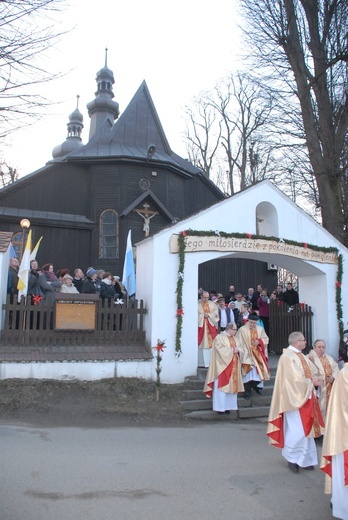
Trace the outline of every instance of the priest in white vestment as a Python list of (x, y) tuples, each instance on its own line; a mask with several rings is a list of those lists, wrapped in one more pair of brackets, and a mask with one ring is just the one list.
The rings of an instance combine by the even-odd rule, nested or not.
[(228, 323), (224, 331), (217, 335), (213, 343), (211, 359), (203, 390), (207, 397), (212, 397), (213, 401), (213, 410), (221, 414), (228, 413), (232, 410), (237, 410), (238, 406), (237, 402), (238, 392), (243, 392), (244, 390), (241, 373), (241, 366), (239, 356), (239, 349), (235, 337), (237, 331), (237, 327), (235, 323)]
[(288, 466), (291, 471), (298, 473), (300, 468), (312, 471), (318, 463), (317, 451), (314, 438), (322, 435), (324, 428), (324, 423), (315, 391), (315, 387), (320, 385), (320, 380), (315, 365), (301, 352), (305, 349), (306, 342), (302, 332), (294, 332), (289, 335), (289, 347), (283, 350), (283, 353), (279, 359), (269, 415), (267, 434), (272, 445), (282, 449), (282, 455), (288, 462)]
[(345, 363), (343, 367), (337, 376), (333, 385), (327, 411), (325, 433), (322, 451), (321, 469), (326, 473), (325, 488), (325, 493), (331, 494), (332, 515), (336, 518), (343, 520), (348, 520), (348, 363)]

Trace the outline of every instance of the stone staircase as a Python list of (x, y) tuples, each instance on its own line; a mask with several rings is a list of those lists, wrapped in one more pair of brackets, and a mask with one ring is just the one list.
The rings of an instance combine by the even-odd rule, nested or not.
[(238, 411), (233, 411), (229, 414), (218, 414), (212, 410), (212, 400), (206, 397), (203, 391), (207, 368), (197, 368), (197, 376), (191, 376), (185, 379), (185, 388), (183, 392), (183, 399), (181, 403), (186, 418), (198, 420), (227, 420), (231, 421), (241, 419), (264, 418), (268, 418), (269, 409), (272, 395), (277, 364), (279, 356), (271, 356), (269, 362), (271, 373), (271, 380), (264, 383), (263, 395), (258, 395), (252, 389), (252, 398), (249, 400), (244, 399), (243, 394), (238, 395)]

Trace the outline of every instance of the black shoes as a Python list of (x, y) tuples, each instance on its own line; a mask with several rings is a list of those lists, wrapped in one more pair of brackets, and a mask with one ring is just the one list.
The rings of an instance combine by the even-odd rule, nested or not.
[[(295, 473), (299, 473), (299, 468), (298, 464), (290, 462), (288, 462), (288, 467), (291, 471)], [(315, 469), (313, 465), (312, 465), (305, 467), (301, 467), (301, 469), (307, 470), (311, 471)]]
[(295, 473), (299, 473), (299, 467), (296, 463), (288, 462), (288, 467), (291, 471)]
[(251, 384), (249, 381), (248, 383), (244, 383), (244, 391), (245, 389), (244, 395), (244, 399), (250, 400), (251, 398)]

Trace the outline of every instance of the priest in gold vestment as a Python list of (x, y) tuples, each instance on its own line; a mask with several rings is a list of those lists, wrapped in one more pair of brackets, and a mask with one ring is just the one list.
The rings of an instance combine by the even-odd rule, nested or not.
[(237, 402), (238, 392), (243, 392), (244, 388), (242, 380), (238, 345), (234, 337), (237, 331), (237, 327), (235, 323), (228, 323), (224, 331), (217, 335), (213, 343), (211, 359), (203, 390), (207, 397), (213, 397), (213, 410), (219, 413), (229, 413), (230, 410), (237, 410), (238, 406)]
[(284, 349), (278, 363), (273, 394), (269, 413), (267, 434), (271, 445), (282, 449), (282, 455), (288, 462), (289, 469), (295, 473), (299, 473), (299, 468), (313, 470), (318, 463), (317, 451), (314, 439), (322, 434), (324, 430), (324, 423), (315, 391), (315, 387), (320, 385), (320, 379), (315, 366), (303, 353), (306, 343), (302, 332), (297, 331), (289, 334), (289, 347)]
[(209, 365), (211, 354), (211, 349), (215, 338), (217, 334), (217, 329), (219, 318), (218, 307), (215, 302), (209, 300), (209, 292), (204, 291), (201, 298), (198, 303), (198, 366), (210, 367)]
[(265, 332), (263, 327), (257, 325), (258, 315), (250, 313), (248, 317), (248, 320), (244, 326), (240, 327), (236, 337), (240, 350), (240, 356), (242, 364), (242, 370), (243, 382), (245, 389), (245, 398), (250, 400), (252, 387), (259, 394), (263, 386), (263, 381), (270, 380), (270, 372), (268, 364), (268, 348), (269, 339)]
[(337, 376), (333, 385), (330, 399), (328, 405), (325, 433), (322, 451), (321, 469), (326, 473), (325, 488), (325, 493), (331, 493), (332, 516), (344, 520), (348, 520), (348, 363), (345, 363), (343, 367)]
[(318, 388), (317, 392), (321, 411), (324, 420), (325, 422), (326, 413), (331, 390), (333, 383), (339, 372), (339, 368), (338, 365), (332, 357), (325, 353), (326, 345), (324, 341), (318, 338), (313, 344), (313, 348), (308, 355), (309, 359), (314, 363), (317, 368), (319, 376), (321, 377), (321, 384)]

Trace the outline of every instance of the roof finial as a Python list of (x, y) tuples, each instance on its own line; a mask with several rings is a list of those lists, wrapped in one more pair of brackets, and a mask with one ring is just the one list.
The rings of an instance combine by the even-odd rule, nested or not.
[(105, 48), (105, 67), (107, 67), (107, 56), (108, 48)]
[(75, 96), (77, 97), (77, 107), (76, 107), (78, 110), (79, 102), (80, 95)]

